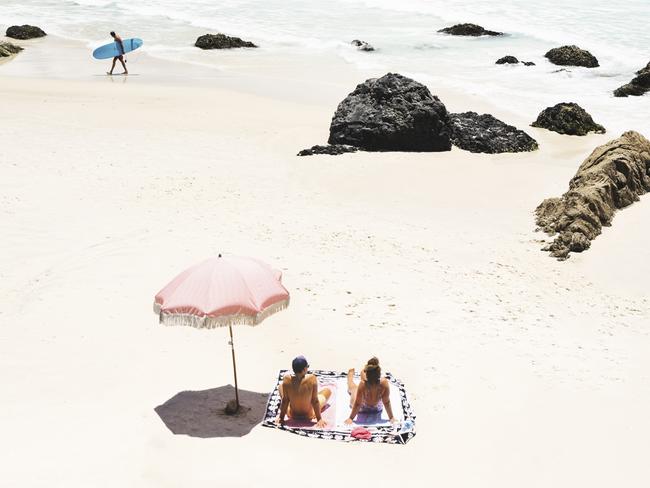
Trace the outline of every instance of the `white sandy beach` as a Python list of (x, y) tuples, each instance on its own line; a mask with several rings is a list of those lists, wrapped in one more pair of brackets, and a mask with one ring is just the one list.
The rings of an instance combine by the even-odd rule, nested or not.
[[(335, 106), (362, 80), (385, 73), (362, 72), (342, 63), (323, 69), (269, 72), (267, 65), (236, 77), (206, 67), (172, 64), (141, 55), (131, 77), (102, 77), (105, 65), (72, 55), (85, 47), (47, 37), (0, 66), (1, 131), (0, 160), (0, 297), (0, 352), (2, 485), (8, 487), (419, 486), (470, 487), (647, 487), (650, 428), (650, 302), (646, 291), (650, 256), (650, 195), (620, 212), (586, 252), (559, 263), (540, 250), (545, 235), (535, 232), (533, 210), (544, 198), (561, 195), (581, 162), (596, 146), (621, 135), (617, 132), (578, 138), (527, 127), (536, 114), (526, 118), (473, 97), (430, 86), (451, 111), (484, 110), (523, 129), (540, 142), (540, 151), (522, 154), (484, 155), (454, 149), (446, 153), (358, 153), (339, 156), (295, 157), (300, 149), (325, 142)], [(218, 252), (255, 256), (281, 269), (292, 305), (257, 327), (235, 329), (240, 389), (268, 394), (278, 373), (297, 354), (305, 354), (314, 368), (340, 370), (360, 366), (373, 354), (405, 384), (417, 416), (417, 436), (405, 446), (376, 445), (307, 439), (257, 425), (247, 436), (202, 438), (171, 434), (154, 409), (182, 391), (214, 389), (233, 383), (227, 331), (160, 326), (151, 308), (155, 293), (181, 270)], [(381, 475), (368, 475), (374, 465), (382, 466)]]

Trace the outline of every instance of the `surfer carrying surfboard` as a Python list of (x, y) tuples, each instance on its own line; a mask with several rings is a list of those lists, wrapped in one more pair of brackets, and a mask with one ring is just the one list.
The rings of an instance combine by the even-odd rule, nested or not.
[(115, 41), (119, 48), (120, 54), (117, 56), (113, 57), (113, 60), (111, 70), (107, 74), (112, 75), (118, 58), (124, 69), (124, 74), (128, 76), (128, 71), (126, 66), (124, 57), (125, 51), (123, 42), (121, 37), (111, 30), (110, 35)]

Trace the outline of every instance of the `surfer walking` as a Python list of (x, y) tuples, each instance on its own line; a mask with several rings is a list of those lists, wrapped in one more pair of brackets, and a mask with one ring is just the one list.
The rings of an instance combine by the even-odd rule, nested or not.
[(112, 63), (111, 71), (107, 73), (112, 76), (117, 60), (119, 60), (122, 65), (124, 69), (124, 73), (122, 74), (128, 75), (128, 71), (126, 66), (126, 62), (124, 58), (125, 51), (123, 43), (122, 38), (113, 31), (111, 31), (110, 34), (117, 44), (119, 49), (120, 53), (119, 55), (114, 57)]

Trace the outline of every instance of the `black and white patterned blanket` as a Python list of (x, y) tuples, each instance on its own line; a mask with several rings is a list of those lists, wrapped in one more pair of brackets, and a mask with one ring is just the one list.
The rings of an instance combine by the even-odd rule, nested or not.
[[(348, 397), (339, 399), (338, 405), (345, 405), (346, 411), (337, 415), (338, 421), (330, 422), (325, 429), (317, 429), (309, 425), (292, 425), (288, 422), (282, 427), (275, 422), (279, 414), (281, 399), (279, 392), (279, 387), (288, 370), (281, 370), (278, 375), (276, 384), (268, 399), (263, 426), (283, 430), (306, 437), (322, 439), (330, 439), (348, 442), (354, 441), (397, 444), (405, 444), (415, 436), (415, 416), (408, 400), (404, 385), (389, 373), (384, 374), (391, 385), (391, 397), (399, 396), (399, 402), (392, 401), (394, 413), (399, 422), (395, 426), (380, 420), (368, 424), (356, 423), (352, 426), (344, 425), (341, 420), (349, 415), (349, 397), (345, 387), (338, 387), (337, 395), (344, 395)], [(348, 374), (343, 372), (320, 370), (312, 370), (312, 374), (316, 375), (321, 386), (334, 385), (344, 385)], [(351, 436), (352, 429), (360, 425), (371, 431), (372, 437), (369, 441), (357, 439)], [(361, 418), (357, 415), (357, 421)]]

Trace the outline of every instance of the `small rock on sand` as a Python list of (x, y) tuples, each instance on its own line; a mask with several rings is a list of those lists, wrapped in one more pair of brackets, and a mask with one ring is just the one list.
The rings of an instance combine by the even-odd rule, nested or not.
[(301, 150), (297, 155), (298, 156), (325, 155), (338, 155), (346, 153), (355, 152), (358, 150), (357, 148), (349, 145), (315, 145), (308, 149)]

